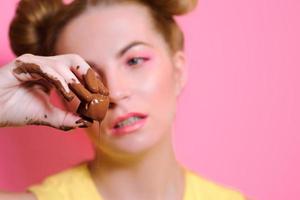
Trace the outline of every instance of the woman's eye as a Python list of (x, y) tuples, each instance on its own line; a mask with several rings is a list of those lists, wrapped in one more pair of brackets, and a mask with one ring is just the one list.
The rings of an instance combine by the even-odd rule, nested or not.
[(147, 58), (139, 57), (135, 57), (127, 61), (127, 64), (130, 66), (138, 65), (142, 63), (147, 60)]

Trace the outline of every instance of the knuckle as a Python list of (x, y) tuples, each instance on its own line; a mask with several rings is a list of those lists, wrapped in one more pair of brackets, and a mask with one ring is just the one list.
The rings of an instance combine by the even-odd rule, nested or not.
[(71, 58), (72, 62), (73, 60), (72, 64), (75, 65), (79, 65), (85, 68), (89, 66), (88, 64), (80, 55), (76, 54), (69, 54)]
[(70, 58), (74, 60), (76, 62), (82, 62), (83, 60), (83, 59), (80, 55), (76, 54), (69, 54)]
[(25, 54), (24, 54), (18, 57), (17, 59), (22, 61), (27, 62), (31, 60), (33, 60), (34, 56), (33, 54), (27, 53)]

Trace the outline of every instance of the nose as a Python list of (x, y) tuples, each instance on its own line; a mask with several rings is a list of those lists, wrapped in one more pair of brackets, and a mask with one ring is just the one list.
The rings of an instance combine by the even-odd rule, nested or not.
[(109, 108), (112, 109), (116, 107), (119, 103), (125, 101), (131, 96), (130, 87), (126, 78), (119, 73), (115, 73), (110, 76), (106, 76), (106, 84), (109, 90), (110, 103)]

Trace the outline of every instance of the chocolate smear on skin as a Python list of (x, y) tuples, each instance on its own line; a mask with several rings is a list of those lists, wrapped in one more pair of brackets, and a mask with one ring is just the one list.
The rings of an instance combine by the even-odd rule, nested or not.
[(84, 103), (82, 102), (79, 106), (77, 110), (77, 112), (87, 117), (100, 122), (104, 119), (106, 113), (109, 105), (109, 98), (108, 96), (104, 96), (100, 94), (95, 94), (92, 101), (88, 103)]
[(97, 79), (97, 83), (99, 86), (100, 93), (106, 96), (109, 96), (109, 91), (108, 90), (104, 85), (100, 79)]
[(81, 102), (77, 110), (77, 113), (88, 119), (96, 120), (97, 121), (101, 122), (104, 118), (108, 109), (109, 105), (109, 93), (108, 91), (92, 69), (89, 69), (86, 75), (83, 76), (87, 89), (82, 84), (78, 83), (70, 83), (69, 86), (72, 91), (76, 94), (81, 101)]
[(28, 73), (31, 74), (37, 74), (43, 78), (48, 81), (56, 87), (59, 92), (60, 90), (60, 92), (67, 101), (71, 101), (75, 96), (74, 95), (71, 91), (69, 92), (66, 91), (61, 83), (57, 78), (50, 75), (42, 71), (40, 66), (36, 64), (32, 63), (25, 63), (21, 61), (17, 60), (16, 61), (16, 65), (17, 67), (12, 71), (16, 74)]
[(78, 83), (70, 83), (69, 86), (70, 89), (76, 94), (80, 101), (87, 102), (89, 102), (93, 100), (93, 96), (92, 93), (89, 92), (82, 84)]
[(95, 72), (93, 70), (89, 69), (86, 75), (83, 76), (85, 83), (87, 87), (91, 92), (95, 93), (99, 93), (100, 91), (99, 84), (97, 82), (97, 78)]
[(80, 125), (79, 128), (86, 128), (92, 125), (92, 122), (82, 119), (80, 119), (76, 121), (77, 122), (75, 123)]
[(0, 127), (7, 127), (11, 124), (7, 121), (2, 121), (4, 122), (0, 122)]
[[(54, 85), (60, 92), (67, 101), (71, 101), (75, 97), (74, 92), (81, 102), (76, 112), (83, 118), (83, 121), (78, 121), (77, 124), (81, 124), (80, 127), (84, 128), (90, 126), (93, 120), (99, 121), (99, 124), (104, 119), (110, 103), (109, 98), (109, 92), (100, 79), (97, 77), (95, 72), (91, 69), (88, 70), (87, 74), (83, 76), (85, 86), (80, 83), (69, 83), (70, 92), (66, 91), (60, 81), (56, 78), (42, 71), (41, 67), (39, 65), (32, 63), (27, 63), (17, 60), (16, 65), (17, 67), (13, 70), (15, 74), (20, 74), (24, 73), (33, 74), (37, 74), (47, 81)], [(31, 119), (26, 119), (27, 123), (25, 124), (38, 125), (45, 125), (55, 127), (47, 122), (41, 121), (34, 121)], [(74, 128), (75, 127), (60, 126), (59, 129), (66, 131)]]
[[(42, 121), (37, 121), (32, 119), (30, 120), (29, 120), (25, 123), (28, 125), (35, 125), (40, 126), (38, 125), (53, 127), (51, 128), (56, 128), (58, 127), (56, 127), (52, 125), (48, 122)], [(74, 127), (64, 126), (66, 125), (61, 125), (60, 127), (59, 125), (58, 129), (65, 131), (69, 131), (73, 129), (74, 129)]]
[(96, 93), (91, 93), (84, 88), (80, 83), (72, 83), (70, 84), (69, 85), (70, 89), (76, 94), (81, 101), (81, 102), (77, 110), (77, 113), (81, 115), (90, 119), (96, 120), (100, 122), (103, 120), (108, 109), (109, 103), (109, 97), (101, 94), (100, 93), (94, 94)]

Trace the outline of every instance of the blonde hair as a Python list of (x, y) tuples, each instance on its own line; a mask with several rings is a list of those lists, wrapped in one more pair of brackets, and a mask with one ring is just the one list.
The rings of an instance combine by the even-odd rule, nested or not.
[(156, 29), (162, 35), (172, 51), (175, 52), (184, 48), (184, 38), (181, 30), (174, 19), (174, 16), (186, 14), (196, 6), (198, 0), (113, 0), (75, 0), (69, 4), (64, 4), (62, 0), (21, 0), (18, 5), (15, 16), (10, 26), (9, 36), (12, 49), (17, 56), (27, 53), (46, 56), (55, 55), (54, 48), (56, 40), (59, 36), (59, 33), (68, 22), (82, 13), (90, 6), (94, 6), (100, 4), (110, 4), (126, 2), (131, 2), (140, 4), (146, 6), (149, 10)]

